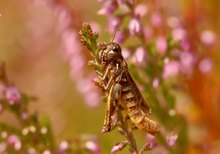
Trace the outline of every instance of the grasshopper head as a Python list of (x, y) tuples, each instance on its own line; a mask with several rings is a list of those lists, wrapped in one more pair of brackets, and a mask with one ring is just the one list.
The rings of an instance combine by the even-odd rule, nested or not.
[(119, 46), (120, 45), (114, 42), (110, 42), (112, 43), (107, 44), (103, 50), (101, 51), (100, 60), (102, 64), (108, 64), (108, 63), (113, 61), (119, 58), (122, 58), (121, 47)]

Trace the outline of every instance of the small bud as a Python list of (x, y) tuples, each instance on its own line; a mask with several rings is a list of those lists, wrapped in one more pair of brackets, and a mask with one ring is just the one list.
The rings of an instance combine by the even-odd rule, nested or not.
[(113, 1), (106, 1), (103, 6), (102, 9), (101, 8), (98, 12), (99, 15), (103, 15), (108, 16), (110, 15), (115, 11), (117, 7), (117, 3), (116, 3)]
[(166, 141), (169, 146), (174, 146), (178, 137), (179, 136), (175, 134), (173, 135), (169, 135), (166, 137)]
[(143, 4), (140, 4), (136, 6), (134, 10), (135, 14), (136, 15), (142, 17), (144, 17), (146, 14), (148, 10), (147, 6)]
[(100, 154), (101, 152), (101, 151), (100, 147), (97, 145), (98, 144), (93, 141), (88, 141), (85, 143), (85, 147), (89, 150), (95, 154)]
[(128, 143), (128, 141), (121, 141), (123, 142), (116, 143), (114, 147), (112, 148), (111, 153), (112, 154), (116, 153), (117, 152), (122, 150)]
[(135, 18), (131, 19), (131, 20), (129, 24), (129, 30), (130, 34), (134, 36), (134, 35), (138, 35), (142, 34), (143, 30), (143, 29), (142, 25), (139, 19)]
[(10, 87), (6, 89), (6, 98), (9, 102), (10, 105), (12, 105), (18, 102), (21, 98), (21, 97), (18, 91), (15, 87)]
[(216, 39), (216, 35), (213, 31), (207, 30), (206, 30), (202, 32), (200, 38), (201, 42), (206, 45), (209, 46), (209, 45), (213, 45), (214, 44)]
[(163, 36), (161, 36), (157, 38), (156, 41), (156, 45), (157, 51), (160, 53), (158, 54), (164, 55), (167, 49), (167, 42), (165, 37)]
[(145, 148), (147, 150), (151, 150), (155, 148), (158, 144), (156, 141), (151, 141), (153, 142), (148, 143)]
[(133, 62), (138, 65), (145, 65), (146, 63), (146, 50), (142, 47), (138, 47), (140, 48), (137, 48), (134, 54), (133, 58)]

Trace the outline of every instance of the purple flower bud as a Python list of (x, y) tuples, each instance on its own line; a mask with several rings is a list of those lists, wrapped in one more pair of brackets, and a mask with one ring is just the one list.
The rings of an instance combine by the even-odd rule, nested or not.
[(65, 152), (68, 148), (69, 147), (69, 143), (67, 141), (63, 141), (60, 143), (59, 150), (61, 152)]
[(6, 98), (9, 102), (11, 105), (12, 105), (20, 101), (21, 97), (19, 92), (18, 91), (15, 87), (8, 87), (6, 90)]
[(199, 71), (200, 69), (201, 73), (206, 74), (210, 72), (211, 72), (211, 71), (213, 67), (213, 62), (209, 59), (203, 59), (199, 64)]
[(170, 146), (174, 146), (178, 137), (178, 135), (174, 134), (176, 135), (168, 135), (166, 138), (167, 144)]
[(108, 16), (112, 14), (116, 9), (117, 7), (117, 3), (114, 1), (106, 1), (103, 6), (102, 9), (101, 8), (98, 12), (99, 15), (103, 15)]
[(128, 143), (128, 141), (124, 141), (122, 142), (116, 143), (114, 147), (112, 148), (111, 153), (112, 154), (116, 153), (117, 152), (122, 150)]
[(118, 29), (120, 25), (121, 19), (119, 16), (113, 16), (115, 17), (110, 17), (108, 22), (108, 26), (109, 30), (111, 33), (115, 33)]
[(135, 35), (139, 35), (143, 33), (143, 28), (141, 23), (139, 19), (135, 18), (131, 19), (131, 20), (129, 24), (129, 30), (130, 34), (134, 36)]
[(156, 47), (158, 52), (162, 55), (164, 55), (167, 49), (167, 42), (165, 37), (163, 36), (159, 36), (156, 40)]
[(96, 154), (100, 154), (101, 153), (101, 149), (100, 148), (95, 142), (91, 141), (87, 141), (85, 144), (85, 148), (86, 148), (92, 152), (92, 153)]
[(154, 79), (152, 84), (155, 89), (159, 87), (160, 81), (158, 78), (156, 78)]

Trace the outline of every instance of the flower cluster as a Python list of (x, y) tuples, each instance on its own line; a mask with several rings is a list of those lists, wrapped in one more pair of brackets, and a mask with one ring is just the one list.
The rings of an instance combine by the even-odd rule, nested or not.
[(37, 113), (32, 113), (28, 110), (30, 101), (35, 100), (37, 98), (28, 96), (20, 92), (8, 79), (6, 75), (4, 64), (0, 64), (0, 114), (4, 114), (4, 112), (11, 112), (16, 118), (19, 124), (19, 126), (14, 125), (7, 122), (0, 122), (0, 153), (11, 153), (18, 154), (22, 153), (29, 154), (36, 154), (40, 153), (45, 154), (67, 154), (74, 153), (78, 151), (88, 151), (94, 154), (100, 154), (100, 149), (97, 143), (98, 142), (95, 136), (86, 135), (77, 137), (76, 142), (71, 142), (64, 140), (57, 143), (54, 137), (50, 123), (48, 119), (44, 119), (40, 120)]

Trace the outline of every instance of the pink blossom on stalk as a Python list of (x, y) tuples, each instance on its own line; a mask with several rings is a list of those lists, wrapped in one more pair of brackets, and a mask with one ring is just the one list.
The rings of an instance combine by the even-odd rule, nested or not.
[(173, 28), (177, 28), (179, 26), (180, 22), (178, 18), (176, 17), (170, 17), (169, 19), (168, 17), (167, 23), (169, 27)]
[(162, 16), (158, 13), (156, 12), (152, 14), (151, 17), (151, 22), (152, 26), (157, 27), (157, 28), (161, 26), (163, 22)]
[(98, 144), (92, 141), (88, 141), (86, 142), (85, 143), (85, 148), (86, 148), (92, 152), (92, 153), (96, 154), (100, 154), (101, 152), (101, 151), (100, 147), (97, 145)]
[(122, 49), (122, 54), (125, 59), (128, 59), (130, 56), (130, 50), (126, 48)]
[(178, 40), (176, 41), (181, 41), (185, 39), (187, 34), (187, 32), (182, 28), (177, 28), (172, 31), (172, 35), (173, 39)]
[(116, 143), (112, 149), (111, 150), (111, 154), (113, 154), (122, 150), (128, 143), (127, 141), (123, 141), (123, 142)]
[(117, 0), (118, 5), (122, 5), (126, 3), (125, 2), (128, 0)]
[(135, 16), (136, 15), (140, 17), (144, 17), (146, 14), (148, 10), (147, 6), (143, 4), (141, 4), (137, 5), (134, 9)]
[(166, 78), (178, 75), (179, 71), (179, 63), (176, 61), (170, 61), (166, 63), (165, 62), (163, 73), (163, 78)]
[(169, 135), (166, 137), (166, 141), (169, 146), (174, 146), (178, 137), (179, 136), (175, 134), (173, 135)]
[(112, 14), (116, 9), (117, 7), (117, 3), (115, 1), (109, 0), (111, 1), (106, 1), (103, 6), (98, 12), (99, 15), (103, 15), (108, 16)]
[(108, 28), (111, 33), (115, 33), (118, 29), (120, 25), (121, 19), (119, 16), (112, 16), (114, 17), (110, 17), (108, 23)]
[(167, 49), (167, 42), (165, 37), (163, 36), (159, 36), (156, 40), (156, 47), (158, 52), (162, 55), (164, 55)]
[(202, 43), (208, 46), (209, 45), (213, 45), (214, 44), (216, 39), (216, 35), (213, 31), (207, 30), (206, 30), (202, 32), (200, 38), (200, 39)]
[(134, 54), (133, 58), (133, 62), (136, 64), (141, 65), (145, 65), (146, 63), (146, 50), (142, 47), (138, 47), (140, 48), (137, 48)]
[(159, 78), (155, 78), (152, 83), (152, 85), (155, 89), (159, 87), (160, 82)]
[(5, 93), (6, 97), (6, 99), (10, 102), (8, 103), (12, 105), (18, 102), (21, 98), (20, 94), (16, 88), (14, 87), (8, 87), (6, 90), (6, 95)]
[(199, 64), (199, 69), (201, 73), (206, 74), (210, 72), (211, 72), (211, 71), (213, 67), (213, 62), (209, 59), (203, 59)]
[(124, 31), (118, 31), (115, 35), (114, 41), (120, 44), (124, 43), (126, 39), (126, 35)]
[(22, 145), (21, 146), (21, 142), (18, 136), (16, 135), (10, 135), (7, 140), (7, 142), (9, 145), (13, 145), (15, 150), (20, 150)]
[(139, 35), (143, 32), (143, 28), (141, 23), (139, 19), (135, 18), (131, 19), (131, 20), (128, 27), (129, 29), (130, 34), (134, 36), (135, 35)]
[(187, 51), (183, 51), (182, 53), (181, 51), (180, 58), (180, 66), (181, 64), (180, 69), (181, 71), (186, 74), (190, 74), (193, 70), (192, 71), (193, 67), (191, 66), (193, 66), (195, 62), (195, 57), (192, 55), (193, 54)]

